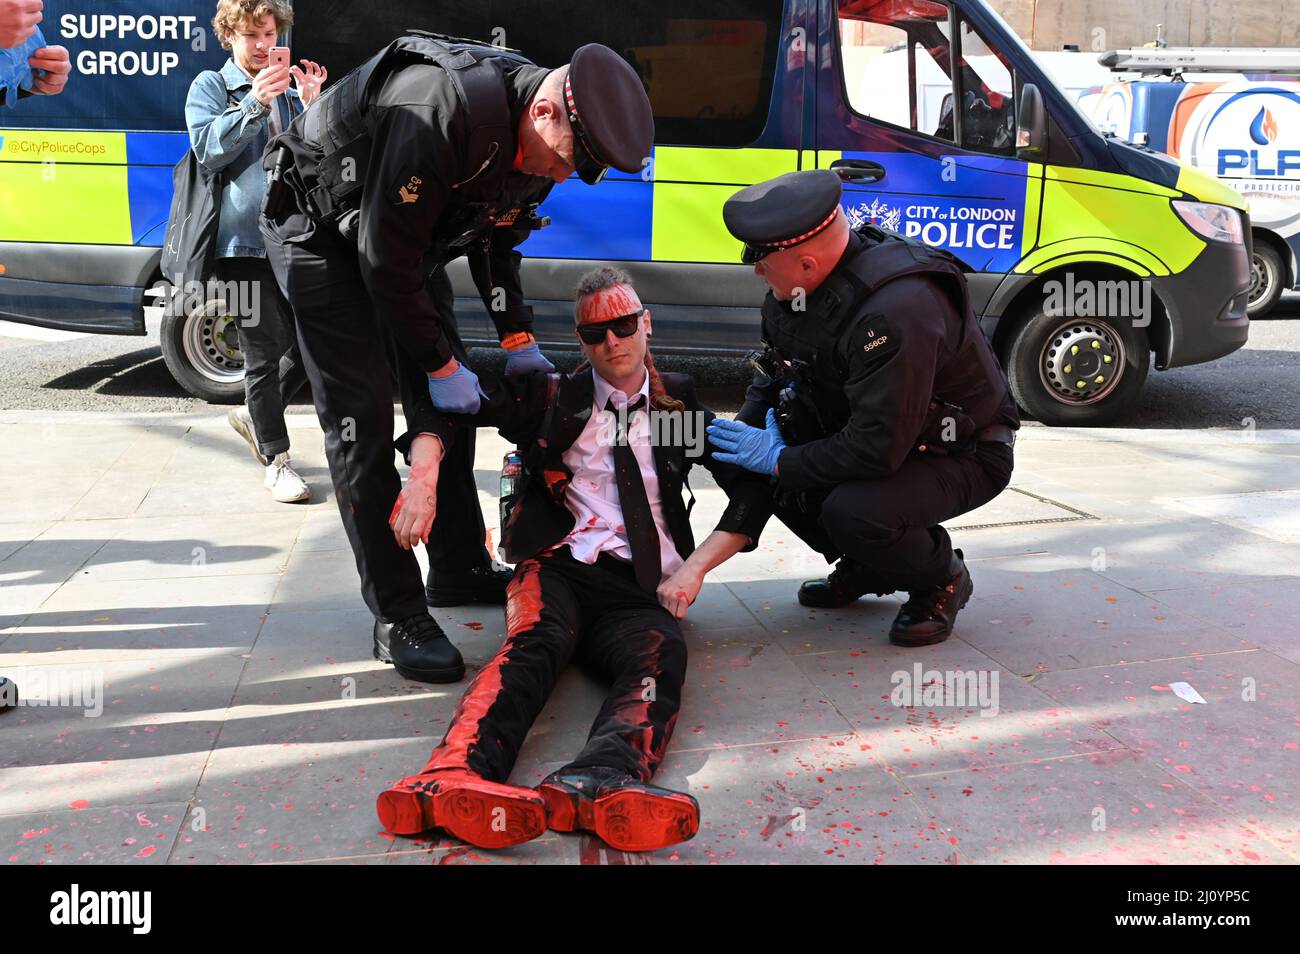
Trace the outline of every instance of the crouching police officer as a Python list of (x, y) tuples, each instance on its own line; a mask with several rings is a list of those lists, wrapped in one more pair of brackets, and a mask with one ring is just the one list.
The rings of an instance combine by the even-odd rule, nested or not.
[(725, 450), (714, 457), (774, 476), (774, 513), (813, 548), (838, 565), (827, 579), (804, 582), (797, 598), (805, 606), (839, 607), (866, 593), (908, 592), (909, 597), (891, 627), (890, 642), (909, 647), (944, 641), (973, 590), (970, 574), (940, 523), (988, 502), (1007, 486), (1013, 467), (1012, 447), (1019, 418), (1000, 367), (972, 312), (961, 267), (947, 254), (868, 225), (854, 232), (840, 209), (841, 181), (836, 173), (826, 170), (793, 173), (741, 190), (726, 203), (723, 216), (730, 232), (745, 243), (743, 258), (771, 287), (762, 307), (763, 354), (753, 356), (759, 369), (736, 421), (715, 420), (709, 438)]
[[(638, 172), (653, 143), (653, 117), (643, 85), (634, 70), (612, 50), (595, 44), (581, 47), (567, 66), (548, 71), (505, 49), (413, 31), (401, 37), (334, 86), (268, 146), (264, 163), (271, 175), (261, 226), (277, 280), (292, 305), (340, 511), (358, 567), (365, 601), (375, 616), (374, 653), (409, 678), (433, 682), (458, 681), (464, 674), (463, 660), (426, 608), (475, 598), (504, 603), (504, 583), (490, 566), (472, 469), (473, 446), (447, 452), (433, 494), (428, 474), (413, 470), (404, 491), (394, 463), (389, 337), (410, 435), (430, 434), (433, 410), (474, 413), (482, 394), (455, 328), (444, 264), (465, 254), (507, 355), (506, 374), (553, 369), (534, 342), (531, 309), (523, 302), (516, 245), (540, 222), (533, 211), (553, 186), (575, 172), (589, 185), (600, 181), (609, 166)], [(413, 553), (398, 547), (388, 524), (400, 494), (439, 503), (446, 518), (433, 525), (428, 592)]]

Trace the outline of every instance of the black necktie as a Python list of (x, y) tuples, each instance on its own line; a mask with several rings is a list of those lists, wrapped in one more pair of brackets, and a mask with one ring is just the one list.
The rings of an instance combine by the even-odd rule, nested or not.
[[(661, 576), (660, 541), (638, 462), (624, 430), (620, 427), (613, 449), (613, 453), (620, 506), (632, 555), (632, 561), (638, 585), (650, 592), (656, 591)], [(636, 400), (627, 405), (627, 420), (630, 428), (631, 417), (644, 401), (644, 395), (638, 395)], [(618, 414), (612, 399), (607, 401), (606, 410)]]

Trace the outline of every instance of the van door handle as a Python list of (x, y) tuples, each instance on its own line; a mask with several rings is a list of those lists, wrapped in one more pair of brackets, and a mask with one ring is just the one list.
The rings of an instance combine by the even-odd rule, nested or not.
[(882, 180), (886, 174), (885, 166), (872, 161), (860, 159), (842, 159), (832, 162), (830, 168), (838, 174), (844, 182), (870, 183)]

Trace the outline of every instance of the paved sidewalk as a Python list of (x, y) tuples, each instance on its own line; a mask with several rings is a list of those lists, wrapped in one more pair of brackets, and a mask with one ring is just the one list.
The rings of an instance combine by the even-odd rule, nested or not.
[[(393, 839), (379, 831), (374, 798), (390, 781), (420, 767), (445, 728), (462, 685), (434, 687), (405, 681), (370, 657), (370, 622), (330, 491), (320, 434), (311, 415), (291, 416), (295, 461), (316, 492), (307, 505), (275, 505), (246, 449), (218, 411), (196, 416), (0, 412), (0, 666), (34, 703), (85, 688), (81, 706), (25, 706), (0, 718), (0, 857), (19, 863), (133, 862), (602, 863), (826, 862), (831, 863), (1293, 863), (1300, 859), (1300, 736), (1296, 701), (1300, 696), (1300, 432), (1024, 430), (1011, 490), (954, 524), (977, 587), (951, 641), (921, 651), (891, 648), (886, 636), (898, 599), (864, 600), (842, 611), (808, 611), (794, 601), (798, 580), (825, 574), (825, 564), (775, 521), (757, 550), (727, 563), (707, 584), (686, 625), (691, 659), (683, 710), (660, 780), (700, 799), (704, 826), (693, 842), (644, 857), (619, 854), (590, 839), (550, 834), (510, 852), (488, 853), (448, 840)], [(533, 785), (580, 748), (602, 690), (577, 670), (568, 672), (525, 747), (512, 781)], [(474, 671), (504, 635), (500, 608), (466, 607), (439, 615)], [(922, 684), (965, 673), (996, 694), (950, 707), (926, 695), (890, 700), (920, 664)], [(503, 440), (482, 430), (476, 464), (482, 505), (491, 526)], [(700, 473), (694, 522), (701, 538), (722, 509), (723, 495)], [(1186, 703), (1169, 686), (1189, 682), (1206, 704)]]

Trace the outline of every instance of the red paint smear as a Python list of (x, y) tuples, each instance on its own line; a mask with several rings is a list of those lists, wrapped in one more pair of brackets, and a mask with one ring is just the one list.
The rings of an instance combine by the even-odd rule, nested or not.
[(482, 630), (485, 626), (480, 622), (472, 621), (461, 624), (466, 627), (476, 631)]
[(518, 634), (532, 628), (540, 619), (542, 604), (539, 576), (540, 563), (533, 559), (521, 563), (507, 587), (507, 637), (502, 647), (475, 677), (457, 704), (451, 724), (441, 744), (435, 748), (422, 774), (446, 768), (468, 768), (468, 751), (480, 738), (479, 725), (502, 692), (502, 670), (514, 647), (513, 640)]
[(641, 309), (641, 304), (635, 292), (627, 286), (616, 285), (591, 294), (582, 300), (579, 315), (579, 324), (607, 321), (633, 313)]
[(88, 800), (84, 799), (80, 799), (69, 803), (69, 807), (77, 811), (83, 810), (88, 807)]
[(150, 845), (141, 849), (141, 851), (137, 852), (135, 857), (144, 858), (149, 857), (156, 853), (156, 846)]

